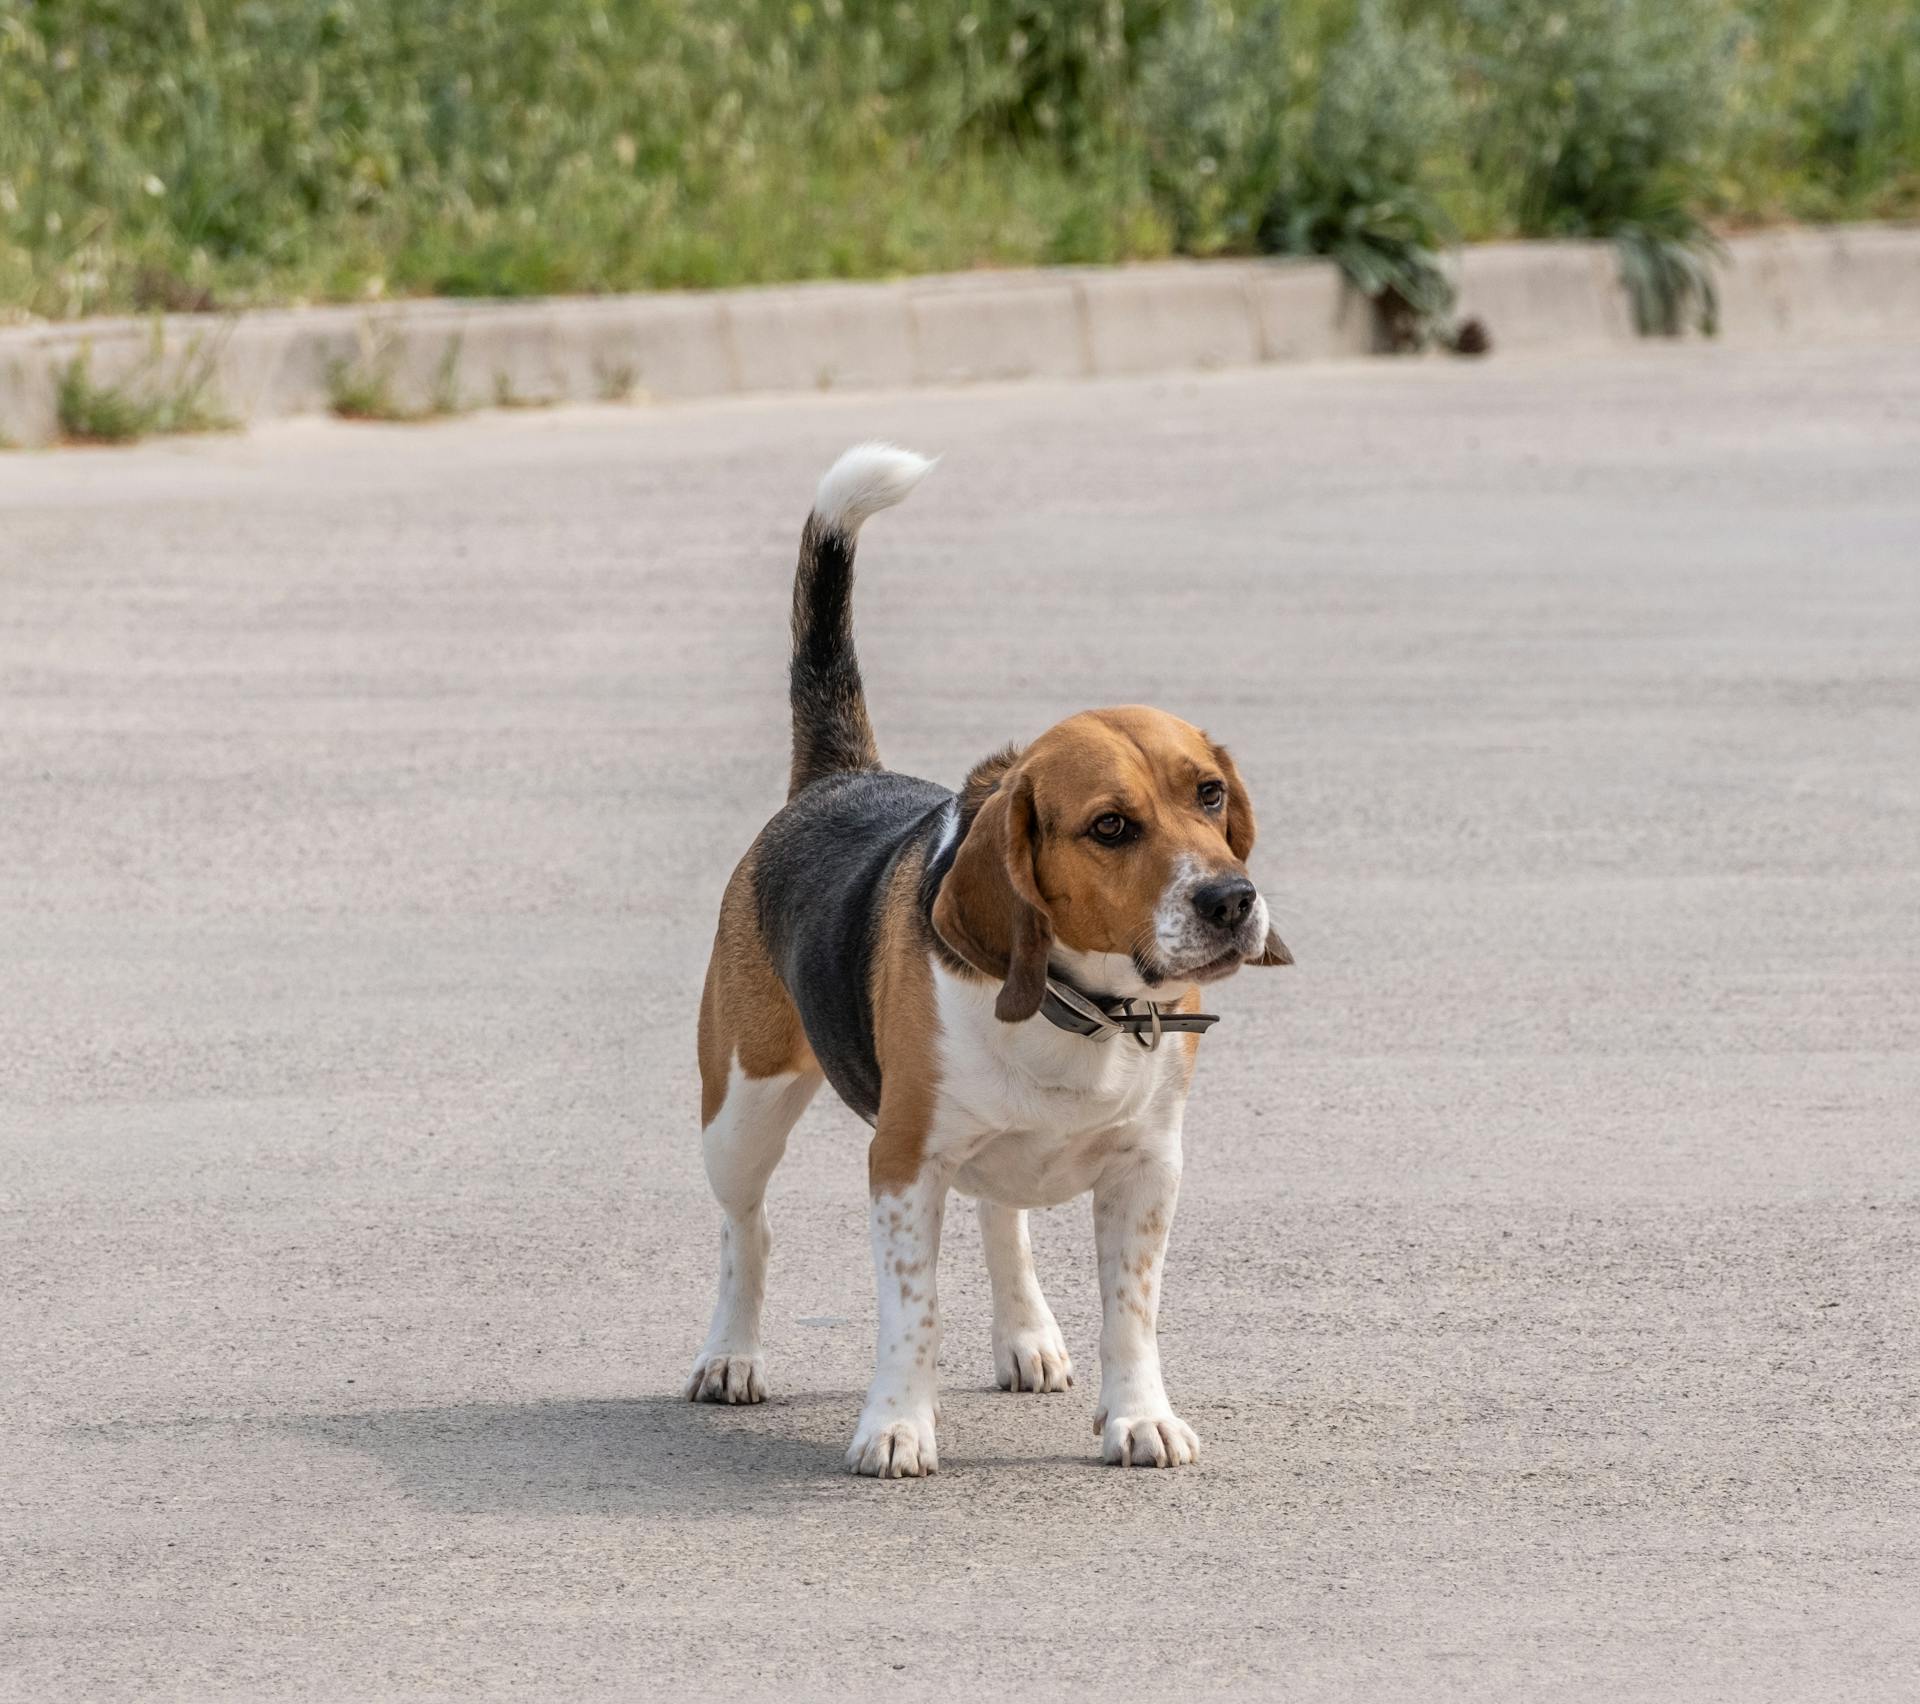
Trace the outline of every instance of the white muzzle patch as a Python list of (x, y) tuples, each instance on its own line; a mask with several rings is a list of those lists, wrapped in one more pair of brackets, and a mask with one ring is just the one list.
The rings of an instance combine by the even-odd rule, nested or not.
[(1270, 919), (1264, 896), (1257, 896), (1244, 921), (1230, 936), (1203, 919), (1195, 903), (1196, 893), (1215, 875), (1190, 856), (1182, 855), (1177, 861), (1154, 913), (1154, 943), (1160, 968), (1171, 977), (1200, 968), (1232, 949), (1245, 959), (1258, 955), (1266, 939)]

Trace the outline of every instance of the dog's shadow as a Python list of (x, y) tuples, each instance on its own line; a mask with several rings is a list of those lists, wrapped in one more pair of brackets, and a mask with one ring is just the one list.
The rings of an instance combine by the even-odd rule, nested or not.
[(761, 1508), (783, 1500), (811, 1500), (839, 1486), (845, 1478), (844, 1442), (827, 1441), (842, 1417), (858, 1407), (857, 1394), (809, 1393), (750, 1409), (695, 1405), (677, 1397), (462, 1404), (317, 1417), (295, 1423), (294, 1429), (306, 1437), (370, 1457), (389, 1473), (405, 1495), (437, 1510), (461, 1514), (618, 1515)]

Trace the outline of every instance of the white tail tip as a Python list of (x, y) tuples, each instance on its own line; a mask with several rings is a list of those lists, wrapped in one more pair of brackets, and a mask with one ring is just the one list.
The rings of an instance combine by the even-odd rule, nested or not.
[(869, 515), (904, 501), (934, 464), (934, 460), (883, 442), (871, 441), (847, 449), (820, 479), (812, 512), (824, 530), (852, 538)]

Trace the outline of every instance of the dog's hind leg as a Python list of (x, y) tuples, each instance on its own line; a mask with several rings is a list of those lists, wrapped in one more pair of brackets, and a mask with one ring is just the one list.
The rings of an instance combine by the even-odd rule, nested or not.
[(764, 1200), (767, 1183), (785, 1150), (788, 1134), (822, 1080), (817, 1070), (758, 1079), (745, 1078), (737, 1066), (724, 1103), (702, 1136), (706, 1168), (714, 1193), (724, 1209), (718, 1294), (707, 1338), (694, 1363), (685, 1390), (689, 1400), (756, 1404), (768, 1396), (760, 1324), (771, 1236)]
[(993, 1314), (992, 1347), (998, 1386), (1011, 1391), (1062, 1392), (1073, 1384), (1072, 1366), (1061, 1330), (1040, 1288), (1033, 1264), (1026, 1212), (983, 1199), (978, 1202), (978, 1217), (991, 1285)]
[(756, 1404), (768, 1396), (760, 1327), (771, 1234), (764, 1202), (767, 1185), (785, 1150), (788, 1135), (823, 1079), (806, 1041), (796, 1012), (768, 962), (752, 911), (750, 855), (728, 887), (702, 1002), (699, 1029), (704, 1161), (710, 1184), (723, 1210), (719, 1289), (709, 1331), (684, 1388), (688, 1400)]

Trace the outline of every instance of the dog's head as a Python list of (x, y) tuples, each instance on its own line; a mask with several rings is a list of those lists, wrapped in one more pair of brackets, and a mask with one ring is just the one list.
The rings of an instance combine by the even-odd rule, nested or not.
[(961, 804), (969, 825), (933, 907), (934, 926), (971, 963), (1005, 977), (995, 1011), (1006, 1022), (1032, 1017), (1043, 1001), (1050, 960), (1096, 992), (1151, 998), (1173, 986), (1216, 980), (1247, 964), (1291, 963), (1245, 866), (1256, 836), (1252, 805), (1231, 757), (1197, 728), (1150, 707), (1126, 707), (1081, 713), (1055, 726), (1022, 751), (1007, 750), (973, 771)]

